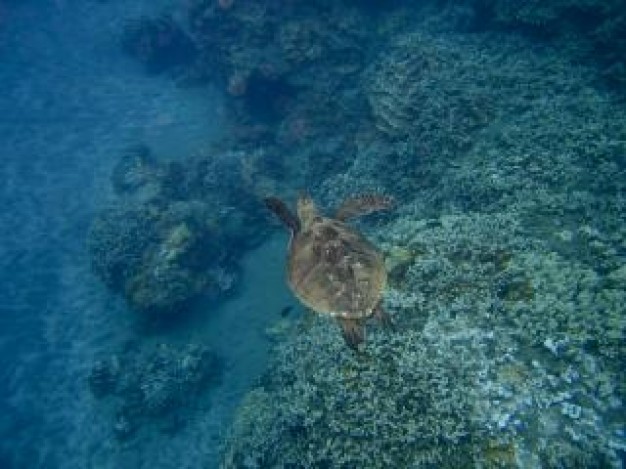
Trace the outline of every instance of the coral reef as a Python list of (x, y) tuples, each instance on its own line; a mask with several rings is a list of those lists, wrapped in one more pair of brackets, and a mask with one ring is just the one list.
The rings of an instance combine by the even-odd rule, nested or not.
[(625, 390), (619, 377), (625, 350), (619, 344), (625, 332), (619, 301), (624, 301), (625, 290), (603, 285), (593, 271), (578, 262), (561, 258), (539, 240), (530, 241), (516, 216), (467, 214), (416, 223), (413, 215), (399, 218), (377, 233), (387, 252), (408, 251), (402, 273), (385, 297), (387, 309), (393, 313), (398, 332), (389, 336), (372, 328), (366, 353), (358, 357), (345, 352), (324, 322), (302, 323), (298, 335), (279, 341), (267, 376), (242, 406), (224, 452), (223, 467), (284, 467), (289, 465), (359, 467), (417, 466), (458, 467), (463, 464), (512, 467), (524, 463), (551, 465), (560, 460), (572, 465), (618, 467)]
[(547, 2), (536, 0), (521, 2), (506, 0), (477, 0), (471, 2), (478, 13), (475, 20), (481, 27), (514, 28), (553, 40), (563, 47), (575, 60), (584, 59), (591, 60), (600, 66), (600, 73), (618, 90), (623, 89), (626, 81), (626, 65), (622, 54), (618, 52), (626, 48), (626, 12), (620, 0), (559, 0)]
[[(591, 69), (572, 69), (568, 59), (558, 55), (556, 49), (544, 54), (524, 53), (525, 41), (516, 37), (485, 35), (444, 35), (420, 29), (420, 34), (406, 33), (369, 67), (366, 74), (372, 111), (382, 135), (360, 134), (355, 141), (356, 150), (349, 169), (326, 177), (321, 185), (324, 200), (333, 205), (349, 194), (378, 189), (393, 194), (400, 200), (423, 199), (422, 214), (435, 214), (445, 210), (497, 210), (525, 200), (531, 204), (540, 204), (550, 187), (565, 184), (572, 190), (582, 186), (602, 193), (599, 183), (610, 193), (617, 191), (615, 173), (623, 164), (623, 120), (612, 117), (622, 112), (609, 95), (588, 85), (597, 79)], [(408, 72), (386, 73), (392, 58), (396, 57), (404, 70), (408, 57), (421, 57), (415, 48), (422, 48), (434, 55), (430, 62), (447, 64), (446, 60), (454, 62), (434, 71), (422, 70), (415, 76)], [(402, 103), (415, 87), (428, 98), (408, 100), (406, 109)], [(463, 107), (466, 102), (476, 102), (477, 114)], [(572, 171), (574, 167), (594, 169), (595, 177), (587, 170)], [(431, 74), (433, 79), (420, 82), (419, 76)], [(605, 137), (605, 129), (612, 137), (608, 143)], [(399, 79), (408, 82), (404, 89), (399, 83)], [(582, 123), (580, 115), (591, 116)], [(555, 206), (561, 203), (555, 199), (550, 203)], [(506, 165), (500, 160), (506, 155)], [(600, 196), (595, 203), (603, 203)]]
[[(113, 290), (122, 294), (133, 308), (155, 318), (171, 313), (182, 314), (185, 305), (202, 294), (223, 295), (235, 287), (237, 276), (237, 259), (244, 247), (253, 243), (260, 233), (252, 234), (254, 227), (246, 229), (247, 221), (259, 216), (253, 206), (236, 211), (228, 207), (229, 199), (237, 196), (237, 186), (232, 184), (233, 179), (219, 179), (215, 159), (189, 160), (186, 165), (157, 163), (146, 148), (138, 147), (125, 153), (113, 172), (112, 182), (120, 198), (120, 202), (96, 215), (89, 232), (88, 245), (95, 273)], [(218, 184), (229, 188), (216, 197), (214, 192)], [(240, 194), (238, 203), (246, 201), (245, 194)], [(217, 171), (208, 173), (209, 165)]]
[(623, 227), (626, 114), (615, 96), (597, 86), (597, 72), (590, 68), (572, 68), (568, 58), (552, 49), (533, 50), (523, 38), (501, 34), (443, 34), (439, 17), (434, 27), (418, 22), (388, 43), (360, 75), (371, 113), (357, 118), (360, 132), (336, 131), (355, 138), (347, 169), (322, 175), (315, 194), (334, 207), (348, 194), (378, 189), (395, 195), (401, 204), (393, 217), (377, 219), (378, 227), (363, 227), (385, 251), (391, 278), (384, 305), (393, 315), (398, 331), (388, 337), (372, 328), (366, 352), (359, 357), (342, 350), (326, 324), (306, 317), (295, 333), (276, 339), (273, 361), (264, 379), (242, 405), (224, 448), (222, 467), (559, 467), (620, 467), (623, 459), (626, 388), (622, 384), (625, 336), (623, 266), (626, 231)]
[(217, 266), (235, 273), (232, 267), (225, 263), (227, 254), (214, 227), (209, 225), (213, 212), (212, 207), (203, 204), (190, 202), (178, 202), (160, 210), (150, 207), (126, 208), (114, 208), (106, 210), (96, 217), (90, 231), (88, 243), (95, 272), (114, 290), (122, 293), (134, 309), (152, 314), (173, 312), (201, 293), (212, 290), (216, 293), (221, 293), (221, 284), (214, 272)]
[[(549, 465), (557, 460), (577, 461), (584, 466), (595, 465), (615, 467), (619, 456), (614, 450), (619, 444), (619, 424), (612, 419), (623, 411), (624, 389), (619, 389), (620, 366), (612, 360), (624, 361), (624, 350), (618, 344), (624, 333), (622, 315), (614, 300), (625, 293), (606, 288), (595, 272), (575, 259), (566, 259), (550, 250), (550, 244), (527, 236), (516, 215), (472, 215), (445, 216), (438, 224), (424, 225), (416, 230), (409, 222), (398, 221), (393, 230), (400, 245), (421, 246), (420, 256), (408, 270), (400, 292), (394, 292), (394, 303), (404, 306), (405, 316), (418, 309), (431, 312), (425, 329), (455, 335), (472, 328), (493, 336), (483, 343), (487, 352), (482, 361), (486, 367), (480, 375), (480, 393), (477, 398), (476, 412), (492, 420), (487, 425), (492, 437), (516, 445), (519, 459), (523, 453), (530, 454)], [(567, 435), (560, 438), (554, 434), (554, 428), (564, 428)], [(427, 252), (438, 242), (437, 253)]]
[[(247, 77), (257, 74), (271, 81), (283, 77), (293, 85), (302, 84), (301, 79), (311, 84), (311, 77), (306, 76), (306, 70), (323, 71), (324, 65), (332, 65), (333, 73), (352, 74), (362, 68), (364, 53), (364, 41), (368, 38), (366, 29), (367, 17), (357, 9), (331, 3), (325, 5), (321, 2), (304, 4), (268, 1), (260, 2), (243, 1), (234, 3), (231, 8), (225, 9), (210, 0), (198, 0), (189, 3), (188, 14), (191, 33), (195, 41), (203, 45), (203, 55), (196, 66), (217, 65), (225, 78), (235, 75)], [(324, 22), (319, 21), (319, 17), (326, 18)]]
[[(365, 356), (357, 357), (343, 349), (339, 338), (330, 332), (331, 325), (316, 321), (310, 328), (295, 340), (278, 346), (274, 365), (268, 372), (262, 386), (251, 393), (243, 404), (228, 440), (222, 467), (408, 467), (426, 463), (456, 467), (471, 450), (469, 443), (476, 436), (470, 390), (473, 385), (476, 361), (454, 359), (454, 352), (471, 354), (460, 337), (457, 344), (433, 337), (425, 338), (419, 331), (411, 331), (385, 339), (383, 334), (371, 334)], [(326, 351), (320, 354), (310, 353), (314, 348)]]
[[(209, 78), (227, 92), (230, 98), (229, 115), (233, 131), (223, 144), (227, 149), (271, 155), (273, 166), (281, 167), (281, 177), (272, 176), (274, 183), (288, 180), (299, 181), (293, 185), (315, 185), (327, 174), (344, 168), (354, 150), (352, 140), (366, 111), (367, 103), (358, 86), (359, 74), (365, 66), (372, 37), (367, 33), (373, 19), (361, 9), (329, 2), (300, 3), (296, 2), (236, 2), (227, 10), (220, 9), (213, 1), (199, 0), (191, 3), (188, 11), (191, 35), (201, 45), (202, 53), (191, 73)], [(346, 158), (336, 158), (337, 153)]]
[[(616, 1), (562, 0), (547, 3), (482, 0), (466, 2), (427, 2), (419, 8), (412, 2), (305, 2), (192, 0), (187, 7), (189, 32), (200, 53), (188, 72), (218, 84), (227, 96), (230, 131), (212, 155), (156, 167), (144, 156), (129, 159), (118, 192), (134, 191), (143, 203), (119, 236), (129, 252), (101, 249), (101, 277), (115, 279), (130, 271), (123, 259), (142, 259), (135, 265), (157, 266), (155, 253), (165, 252), (164, 259), (186, 259), (198, 234), (193, 228), (216, 206), (229, 215), (219, 219), (218, 239), (251, 240), (265, 223), (252, 208), (258, 198), (272, 194), (287, 197), (304, 186), (325, 206), (337, 206), (346, 196), (367, 191), (392, 194), (400, 204), (393, 216), (378, 216), (364, 230), (384, 248), (390, 279), (384, 302), (399, 329), (391, 336), (372, 329), (365, 354), (355, 355), (345, 350), (331, 325), (307, 316), (295, 327), (282, 324), (269, 331), (275, 346), (271, 367), (243, 403), (223, 449), (222, 467), (621, 467), (625, 453), (623, 364), (626, 360), (624, 302), (626, 127), (622, 93), (624, 12)], [(192, 200), (205, 215), (175, 223), (160, 222), (133, 238), (151, 216), (159, 219), (173, 209), (172, 199), (187, 211)], [(110, 393), (114, 374), (101, 369), (91, 381), (95, 393)], [(150, 290), (150, 270), (134, 269), (141, 287), (130, 288), (143, 298)], [(195, 289), (177, 267), (165, 281), (188, 292)], [(601, 72), (580, 59), (596, 55)], [(614, 88), (598, 87), (599, 77), (609, 78)]]
[[(490, 77), (480, 61), (467, 60), (453, 44), (422, 34), (411, 33), (399, 37), (390, 48), (382, 53), (380, 59), (373, 62), (366, 74), (367, 97), (378, 129), (392, 139), (398, 139), (424, 156), (432, 155), (438, 158), (449, 158), (468, 148), (475, 132), (490, 122), (493, 112), (492, 97), (485, 86)], [(479, 56), (478, 50), (463, 50), (463, 54)]]
[(111, 288), (118, 289), (122, 287), (136, 265), (142, 262), (144, 252), (157, 238), (153, 217), (147, 208), (120, 208), (103, 210), (94, 220), (90, 228), (88, 243), (92, 265), (96, 274)]
[(121, 353), (96, 362), (93, 366), (87, 380), (95, 399), (111, 401), (109, 406), (114, 416), (112, 428), (115, 437), (122, 441), (129, 439), (143, 426), (150, 422), (157, 422), (164, 431), (171, 432), (184, 423), (184, 417), (194, 399), (205, 390), (206, 386), (219, 380), (222, 365), (220, 360), (208, 347), (196, 344), (187, 344), (179, 347), (161, 344), (152, 349), (136, 350), (131, 348)]

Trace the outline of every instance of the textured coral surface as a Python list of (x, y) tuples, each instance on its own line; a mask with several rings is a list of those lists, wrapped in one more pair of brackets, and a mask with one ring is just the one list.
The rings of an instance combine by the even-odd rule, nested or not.
[[(625, 460), (626, 212), (626, 113), (624, 106), (624, 8), (618, 0), (507, 1), (206, 0), (134, 2), (33, 2), (0, 1), (0, 51), (3, 55), (0, 133), (3, 155), (0, 224), (2, 340), (0, 467), (223, 468), (622, 467)], [(333, 213), (346, 197), (367, 193), (395, 199), (395, 208), (349, 222), (383, 252), (389, 280), (382, 300), (394, 323), (394, 331), (369, 323), (366, 342), (357, 353), (345, 346), (337, 323), (300, 306), (285, 285), (284, 264), (289, 235), (261, 204), (268, 195), (291, 201), (305, 189), (327, 214)], [(144, 327), (136, 318), (158, 319), (159, 328)]]

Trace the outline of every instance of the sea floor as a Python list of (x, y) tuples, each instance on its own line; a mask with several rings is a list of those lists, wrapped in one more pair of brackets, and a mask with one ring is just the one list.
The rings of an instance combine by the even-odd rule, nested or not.
[(185, 468), (218, 467), (221, 445), (241, 399), (258, 381), (266, 367), (273, 331), (276, 325), (292, 324), (299, 308), (294, 308), (288, 319), (281, 318), (280, 312), (295, 303), (285, 284), (283, 268), (272, 268), (282, 264), (286, 243), (286, 236), (276, 235), (244, 256), (241, 265), (242, 273), (241, 286), (233, 297), (216, 305), (209, 300), (198, 305), (193, 318), (177, 330), (142, 338), (142, 345), (147, 348), (165, 340), (172, 345), (192, 343), (208, 344), (225, 363), (219, 380), (211, 382), (210, 387), (197, 402), (187, 403), (195, 408), (182, 427), (170, 436), (156, 428), (143, 428), (131, 442), (124, 444), (111, 437), (111, 421), (98, 411), (102, 410), (99, 406), (87, 413), (106, 422), (103, 440), (94, 439), (97, 445), (85, 450), (85, 457), (93, 467), (104, 468), (130, 467), (135, 468), (170, 467)]
[[(218, 96), (209, 89), (181, 89), (166, 77), (147, 76), (135, 63), (121, 55), (118, 39), (124, 20), (159, 11), (166, 2), (81, 2), (61, 1), (12, 3), (4, 6), (0, 18), (0, 146), (3, 152), (0, 167), (0, 265), (0, 342), (1, 370), (0, 466), (37, 468), (136, 467), (198, 467), (197, 454), (210, 468), (220, 432), (240, 394), (262, 366), (267, 351), (260, 334), (269, 314), (287, 302), (286, 293), (265, 296), (264, 306), (236, 297), (210, 313), (204, 329), (195, 328), (198, 340), (210, 340), (227, 358), (223, 381), (214, 394), (212, 408), (204, 420), (172, 440), (141, 441), (129, 450), (109, 444), (111, 421), (99, 413), (84, 381), (95, 358), (114, 352), (134, 334), (132, 316), (121, 300), (111, 296), (91, 273), (85, 246), (86, 231), (94, 213), (109, 201), (109, 173), (125, 147), (143, 142), (156, 148), (158, 156), (170, 158), (185, 157), (204, 148), (219, 134), (222, 108)], [(283, 241), (270, 240), (246, 261), (261, 270), (245, 269), (248, 288), (261, 288), (261, 292), (242, 292), (248, 298), (262, 298), (269, 283), (283, 284), (265, 268), (269, 257), (284, 254)]]
[[(374, 137), (358, 142), (353, 164), (314, 188), (323, 205), (333, 205), (345, 195), (383, 186), (406, 195), (390, 218), (364, 227), (392, 264), (385, 304), (398, 326), (393, 334), (372, 326), (364, 361), (346, 348), (335, 324), (316, 316), (295, 326), (302, 311), (286, 288), (282, 267), (288, 235), (278, 231), (240, 259), (240, 282), (228, 298), (202, 300), (183, 324), (166, 331), (139, 331), (137, 317), (93, 275), (85, 242), (93, 215), (111, 202), (110, 172), (127, 146), (147, 143), (159, 158), (174, 160), (205, 152), (221, 136), (226, 118), (221, 95), (208, 87), (180, 88), (168, 76), (150, 76), (120, 51), (119, 36), (126, 19), (184, 6), (176, 0), (137, 1), (115, 0), (0, 1), (0, 468), (218, 468), (222, 443), (227, 442), (225, 467), (302, 464), (312, 467), (379, 458), (378, 467), (390, 467), (388, 459), (429, 467), (480, 452), (475, 461), (490, 461), (498, 467), (566, 467), (588, 467), (592, 458), (618, 468), (624, 456), (622, 368), (609, 357), (623, 357), (624, 252), (623, 113), (611, 94), (597, 87), (586, 68), (573, 66), (554, 49), (530, 48), (522, 38), (449, 34), (423, 42), (420, 28), (390, 46), (390, 63), (383, 56), (367, 73), (378, 125), (396, 116), (385, 111), (404, 102), (406, 85), (415, 79), (409, 72), (395, 89), (393, 59), (430, 56), (455, 66), (432, 67), (412, 92), (426, 96), (422, 113), (406, 114), (429, 131), (428, 118), (439, 124), (439, 108), (459, 109), (459, 120), (450, 111), (450, 133), (433, 130), (430, 143), (460, 154), (448, 160), (427, 145), (418, 151), (398, 144), (389, 152)], [(163, 344), (207, 343), (224, 362), (222, 374), (191, 406), (194, 410), (175, 432), (147, 424), (128, 440), (115, 439), (108, 407), (89, 393), (87, 378), (95, 361), (119, 353), (131, 344), (147, 348)], [(457, 126), (468, 103), (486, 114), (465, 129)], [(307, 161), (309, 148), (289, 154), (292, 162)], [(442, 83), (455, 93), (433, 93), (429, 83)], [(307, 331), (278, 341), (297, 326)], [(391, 166), (386, 155), (405, 155)], [(461, 151), (463, 141), (471, 136), (472, 146)], [(479, 97), (465, 102), (464, 90)]]

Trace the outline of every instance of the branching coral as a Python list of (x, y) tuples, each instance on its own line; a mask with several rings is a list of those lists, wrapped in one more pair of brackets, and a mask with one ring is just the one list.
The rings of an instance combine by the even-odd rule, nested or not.
[(129, 438), (142, 426), (152, 422), (174, 421), (183, 414), (190, 402), (190, 396), (198, 396), (205, 390), (205, 385), (218, 379), (221, 372), (221, 361), (208, 347), (190, 343), (179, 348), (162, 344), (152, 350), (128, 350), (123, 353), (95, 363), (88, 378), (90, 389), (96, 398), (112, 397), (115, 401), (113, 431), (118, 438), (123, 440)]
[(624, 89), (623, 85), (626, 80), (626, 68), (622, 52), (626, 46), (626, 12), (620, 0), (558, 0), (547, 2), (536, 0), (521, 2), (510, 0), (477, 0), (473, 2), (482, 16), (479, 21), (499, 27), (516, 28), (556, 40), (577, 62), (582, 57), (593, 60), (600, 65), (602, 75), (612, 83), (617, 91)]
[(432, 154), (442, 157), (453, 156), (470, 147), (472, 133), (487, 124), (492, 116), (487, 90), (475, 85), (485, 73), (476, 62), (468, 60), (460, 55), (458, 50), (442, 41), (426, 35), (412, 33), (400, 37), (368, 70), (365, 86), (375, 123), (379, 130), (389, 137), (410, 142), (425, 155)]
[[(465, 444), (473, 435), (471, 391), (475, 362), (454, 360), (446, 351), (457, 346), (451, 343), (435, 343), (412, 332), (397, 334), (386, 342), (377, 334), (368, 345), (368, 355), (358, 358), (346, 353), (327, 330), (327, 325), (317, 323), (309, 331), (294, 342), (279, 347), (274, 365), (264, 383), (264, 388), (256, 390), (242, 409), (227, 448), (224, 467), (243, 467), (246, 463), (270, 467), (281, 467), (299, 463), (309, 467), (328, 465), (340, 467), (387, 467), (393, 466), (405, 467), (426, 462), (452, 465), (467, 456)], [(328, 353), (314, 354), (308, 352), (313, 342)]]

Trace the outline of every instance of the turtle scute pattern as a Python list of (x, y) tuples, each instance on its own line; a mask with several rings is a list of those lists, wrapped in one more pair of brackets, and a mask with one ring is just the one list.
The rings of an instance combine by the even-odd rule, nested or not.
[(386, 277), (382, 256), (373, 245), (355, 231), (342, 223), (331, 219), (321, 218), (314, 222), (294, 239), (289, 258), (289, 282), (297, 296), (308, 306), (320, 313), (342, 318), (359, 319), (369, 317), (377, 305)]
[(288, 283), (295, 295), (307, 306), (318, 313), (336, 318), (341, 326), (344, 337), (349, 346), (356, 348), (365, 338), (364, 321), (375, 314), (387, 327), (392, 323), (379, 305), (381, 296), (386, 284), (386, 273), (383, 256), (372, 243), (367, 240), (357, 231), (345, 223), (344, 220), (391, 207), (391, 198), (367, 195), (349, 199), (340, 206), (335, 219), (320, 216), (312, 200), (307, 196), (300, 196), (297, 217), (291, 213), (283, 202), (275, 198), (267, 199), (266, 204), (291, 231), (287, 268)]

